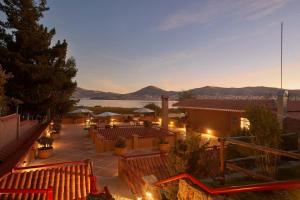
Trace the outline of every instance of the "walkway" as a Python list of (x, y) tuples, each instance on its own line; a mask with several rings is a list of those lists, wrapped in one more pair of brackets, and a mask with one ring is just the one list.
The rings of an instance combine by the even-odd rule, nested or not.
[(118, 157), (114, 156), (112, 152), (109, 152), (100, 154), (95, 152), (95, 146), (92, 141), (88, 136), (87, 131), (83, 130), (83, 125), (70, 124), (72, 125), (63, 125), (62, 130), (60, 134), (60, 138), (54, 141), (54, 155), (47, 159), (38, 159), (29, 165), (35, 165), (51, 163), (81, 160), (89, 159), (93, 162), (93, 166), (94, 174), (97, 178), (98, 188), (102, 188), (107, 185), (111, 193), (115, 196), (116, 200), (119, 199), (125, 200), (128, 199), (133, 199), (133, 195), (125, 182), (118, 177)]

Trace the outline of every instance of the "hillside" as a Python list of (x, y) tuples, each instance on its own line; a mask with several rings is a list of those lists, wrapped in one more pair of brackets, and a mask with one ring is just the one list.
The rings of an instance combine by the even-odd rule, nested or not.
[[(160, 100), (161, 95), (168, 95), (171, 100), (177, 100), (180, 95), (181, 91), (167, 91), (157, 87), (153, 86), (148, 86), (141, 89), (131, 93), (123, 94), (110, 92), (106, 92), (90, 90), (83, 89), (78, 87), (75, 92), (73, 96), (78, 99), (87, 98), (91, 99), (112, 100)], [(186, 91), (191, 93), (198, 98), (271, 98), (276, 96), (280, 89), (279, 88), (265, 87), (261, 86), (255, 87), (230, 88), (206, 86), (204, 87), (191, 89)], [(297, 97), (300, 98), (300, 90), (289, 90), (289, 94), (291, 98)]]

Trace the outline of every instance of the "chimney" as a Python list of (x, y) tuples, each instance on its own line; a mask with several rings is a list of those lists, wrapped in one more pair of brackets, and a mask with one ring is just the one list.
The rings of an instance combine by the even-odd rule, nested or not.
[(277, 97), (277, 118), (279, 122), (281, 128), (283, 128), (283, 122), (287, 114), (287, 109), (288, 95), (288, 91), (286, 90), (280, 90)]
[(168, 96), (161, 96), (162, 102), (162, 128), (167, 129), (168, 129), (168, 120), (169, 122), (168, 117)]

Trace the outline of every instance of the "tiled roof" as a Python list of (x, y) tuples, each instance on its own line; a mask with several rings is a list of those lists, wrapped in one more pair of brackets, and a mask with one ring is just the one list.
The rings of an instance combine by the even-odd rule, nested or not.
[[(271, 111), (275, 111), (277, 108), (276, 104), (276, 100), (243, 100), (215, 99), (195, 99), (191, 100), (185, 100), (175, 103), (174, 106), (186, 108), (190, 108), (209, 109), (232, 110), (237, 111), (242, 111), (246, 109), (250, 106), (260, 106), (265, 107), (271, 110)], [(300, 101), (288, 101), (288, 111), (300, 111)]]
[(119, 137), (129, 138), (133, 136), (133, 135), (137, 135), (140, 137), (150, 137), (164, 135), (168, 134), (172, 134), (171, 132), (157, 128), (149, 128), (140, 126), (138, 127), (133, 127), (127, 126), (129, 127), (123, 127), (111, 128), (107, 129), (103, 128), (98, 129), (98, 131), (99, 135), (103, 136), (106, 140), (115, 140)]
[(120, 168), (122, 171), (122, 176), (125, 180), (131, 189), (134, 194), (138, 195), (142, 195), (143, 188), (145, 184), (142, 178), (145, 176), (154, 175), (158, 180), (169, 177), (170, 175), (169, 171), (167, 167), (167, 156), (163, 154), (157, 153), (155, 154), (149, 154), (130, 156), (120, 158)]
[[(86, 199), (87, 194), (90, 192), (90, 182), (89, 178), (91, 174), (90, 166), (88, 161), (79, 161), (62, 164), (54, 164), (39, 166), (35, 166), (28, 168), (20, 168), (15, 170), (11, 173), (5, 176), (0, 179), (0, 189), (48, 189), (50, 186), (53, 187), (53, 200), (59, 200), (63, 199), (65, 200), (82, 199)], [(38, 200), (41, 199), (46, 199), (46, 193), (31, 194), (0, 194), (0, 199), (25, 199), (23, 200), (32, 199)]]

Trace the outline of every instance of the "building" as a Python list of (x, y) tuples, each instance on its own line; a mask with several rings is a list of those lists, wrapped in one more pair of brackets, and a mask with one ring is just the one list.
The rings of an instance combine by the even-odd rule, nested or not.
[(238, 99), (234, 100), (224, 99), (199, 99), (183, 100), (173, 105), (185, 109), (186, 115), (187, 126), (194, 130), (196, 130), (201, 133), (222, 137), (229, 136), (243, 128), (247, 128), (249, 125), (249, 121), (243, 116), (246, 109), (252, 106), (260, 106), (268, 109), (275, 114), (277, 114), (278, 119), (283, 126), (285, 130), (292, 131), (300, 131), (300, 101), (290, 101), (285, 97), (279, 95), (278, 100), (242, 100)]

